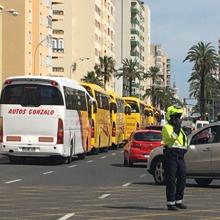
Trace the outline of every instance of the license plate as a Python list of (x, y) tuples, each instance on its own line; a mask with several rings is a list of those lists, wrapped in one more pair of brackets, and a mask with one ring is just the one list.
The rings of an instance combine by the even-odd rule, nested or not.
[(22, 147), (22, 151), (27, 152), (35, 152), (36, 150), (36, 148), (30, 147)]

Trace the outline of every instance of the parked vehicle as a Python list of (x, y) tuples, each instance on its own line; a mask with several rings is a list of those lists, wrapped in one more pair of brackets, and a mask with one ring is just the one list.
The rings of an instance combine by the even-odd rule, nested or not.
[(209, 124), (209, 121), (197, 120), (195, 124), (195, 129), (198, 129), (204, 126)]
[(112, 130), (112, 147), (113, 149), (117, 149), (119, 147), (123, 147), (124, 141), (124, 135), (125, 113), (125, 100), (114, 92), (112, 91), (107, 91), (110, 97), (110, 112), (111, 120), (112, 126), (111, 124)]
[[(190, 144), (187, 152), (185, 156), (187, 178), (193, 178), (198, 184), (202, 186), (206, 186), (210, 184), (213, 179), (220, 179), (220, 122), (215, 122), (217, 123), (212, 123), (195, 131), (189, 136), (189, 140)], [(148, 161), (147, 169), (149, 173), (153, 175), (155, 182), (159, 184), (164, 184), (163, 154), (163, 147), (161, 146), (151, 151)]]
[(0, 153), (8, 156), (11, 161), (14, 162), (25, 157), (60, 157), (67, 158), (70, 163), (74, 154), (80, 158), (84, 158), (86, 153), (90, 150), (91, 143), (90, 120), (88, 112), (91, 105), (91, 98), (87, 91), (77, 82), (65, 78), (53, 77), (45, 77), (41, 76), (31, 77), (12, 77), (7, 79), (4, 84), (2, 89), (0, 110), (1, 115), (0, 126)]
[(159, 125), (149, 125), (151, 126), (146, 126), (145, 129), (150, 130), (157, 130), (162, 131), (163, 126)]
[(130, 105), (131, 109), (131, 114), (127, 116), (125, 127), (126, 131), (126, 135), (125, 139), (129, 138), (132, 132), (138, 129), (143, 129), (145, 126), (145, 111), (144, 113), (145, 106), (144, 101), (143, 103), (140, 99), (133, 97), (123, 97), (124, 100)]
[(150, 151), (156, 147), (160, 146), (162, 137), (161, 135), (161, 131), (155, 130), (138, 130), (134, 132), (133, 132), (124, 147), (124, 165), (127, 166), (127, 165), (132, 167), (133, 163), (140, 162), (146, 162), (148, 159)]
[(112, 128), (110, 112), (110, 97), (108, 93), (102, 88), (99, 86), (95, 84), (89, 83), (80, 83), (95, 100), (96, 100), (97, 104), (95, 108), (95, 111), (92, 111), (92, 116), (91, 114), (92, 120), (91, 125), (92, 147), (92, 152), (96, 154), (100, 151), (107, 151), (110, 146), (111, 148), (112, 144)]

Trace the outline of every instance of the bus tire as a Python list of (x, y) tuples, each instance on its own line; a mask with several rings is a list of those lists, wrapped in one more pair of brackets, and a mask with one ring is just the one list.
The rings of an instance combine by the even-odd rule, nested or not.
[(84, 153), (82, 153), (78, 154), (78, 159), (82, 159), (81, 160), (85, 159), (86, 155), (85, 151)]

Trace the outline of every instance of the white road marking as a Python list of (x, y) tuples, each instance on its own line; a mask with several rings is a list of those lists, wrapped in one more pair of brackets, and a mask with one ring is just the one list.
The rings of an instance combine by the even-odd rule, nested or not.
[(120, 152), (121, 154), (125, 152), (123, 151)]
[(64, 216), (58, 219), (59, 220), (66, 220), (71, 217), (75, 215), (75, 213), (70, 213), (68, 214), (67, 214)]
[(146, 174), (142, 174), (141, 176), (140, 174), (140, 178), (142, 178), (146, 176)]
[(122, 185), (122, 187), (126, 187), (130, 185), (131, 183), (128, 182), (128, 183)]
[(115, 154), (117, 153), (112, 153), (113, 156), (117, 155)]
[(5, 184), (8, 184), (20, 181), (23, 179), (18, 179), (14, 180), (5, 182)]
[(104, 159), (107, 158), (105, 157), (107, 156), (104, 156), (100, 158)]
[(94, 160), (91, 160), (87, 161), (87, 163), (91, 163), (95, 161)]
[(101, 195), (100, 197), (97, 198), (102, 199), (103, 199), (111, 195), (112, 194), (105, 194)]
[(42, 173), (45, 175), (53, 173), (55, 171), (49, 171), (47, 172)]
[(77, 165), (70, 165), (72, 166), (68, 166), (68, 168), (71, 168), (79, 166)]

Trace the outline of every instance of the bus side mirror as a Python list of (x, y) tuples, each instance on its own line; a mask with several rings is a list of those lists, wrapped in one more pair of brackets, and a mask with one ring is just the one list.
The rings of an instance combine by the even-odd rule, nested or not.
[(131, 109), (130, 108), (126, 106), (125, 109), (125, 115), (131, 115)]
[(117, 113), (117, 107), (115, 103), (110, 103), (110, 112), (114, 111), (112, 112)]
[(93, 113), (97, 113), (97, 103), (95, 102), (93, 102)]

